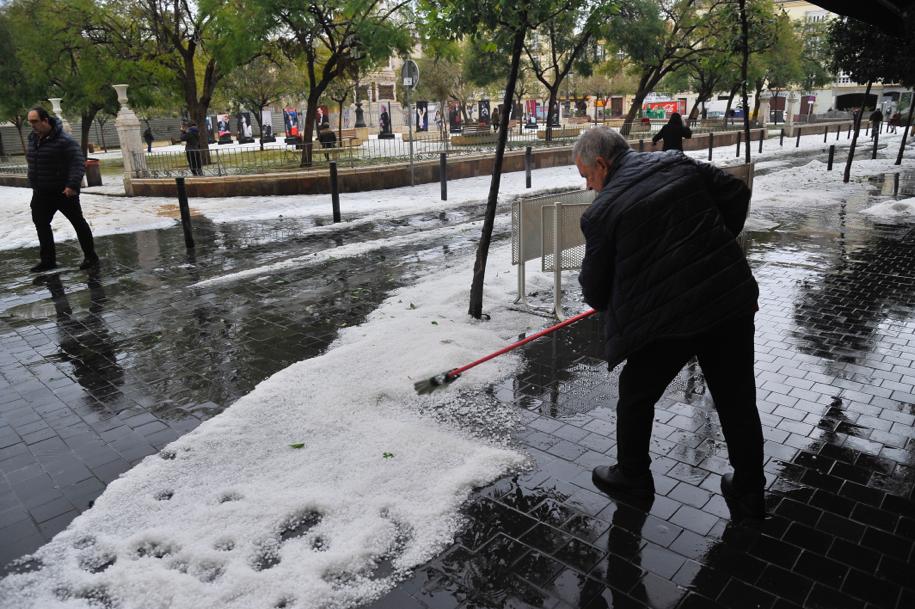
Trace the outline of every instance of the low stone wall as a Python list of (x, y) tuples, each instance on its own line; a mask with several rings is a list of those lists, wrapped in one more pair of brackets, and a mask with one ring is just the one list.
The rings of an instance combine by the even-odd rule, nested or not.
[[(687, 139), (682, 140), (683, 150), (693, 150), (708, 149), (710, 133), (698, 133)], [(645, 138), (629, 139), (631, 147), (635, 150), (650, 151), (659, 151), (663, 149), (663, 140), (659, 140), (656, 144), (652, 143), (651, 134), (646, 134)], [(716, 148), (721, 146), (736, 145), (738, 136), (742, 138), (742, 131), (727, 131), (725, 132), (715, 132), (712, 144)], [(766, 137), (768, 130), (760, 128), (752, 128), (750, 132), (751, 141), (757, 141), (762, 137)]]
[[(785, 129), (785, 138), (796, 138), (799, 131), (802, 136), (819, 134), (820, 135), (824, 134), (824, 129), (828, 128), (829, 133), (829, 137), (835, 138), (836, 129), (840, 129), (840, 133), (847, 134), (848, 130), (854, 128), (854, 124), (852, 120), (843, 120), (839, 121), (810, 123), (795, 123), (790, 128), (783, 125), (780, 127)], [(862, 134), (869, 128), (870, 122), (866, 119), (862, 119), (860, 128)]]
[(0, 186), (7, 186), (28, 188), (28, 178), (24, 175), (18, 175), (0, 174)]
[[(330, 190), (328, 171), (323, 168), (319, 170), (237, 176), (201, 177), (186, 178), (188, 196), (200, 197), (263, 196), (305, 194), (328, 194)], [(409, 163), (337, 169), (340, 192), (356, 192), (401, 187), (410, 184)], [(447, 171), (449, 180), (491, 175), (494, 162), (494, 154), (467, 157), (454, 157), (449, 159)], [(572, 145), (532, 150), (533, 169), (573, 165)], [(133, 179), (132, 183), (134, 196), (177, 197), (174, 179)], [(433, 183), (439, 181), (439, 164), (437, 160), (415, 162), (415, 183)], [(516, 150), (505, 154), (503, 165), (503, 172), (524, 171), (524, 150)], [(703, 133), (682, 141), (686, 150), (707, 149), (709, 134)], [(733, 145), (737, 143), (738, 131), (714, 133), (714, 147)], [(633, 150), (660, 151), (663, 143), (654, 144), (648, 139), (629, 141)], [(0, 185), (27, 187), (26, 176), (0, 175)], [(754, 142), (766, 134), (766, 129), (752, 129), (751, 138)]]
[[(190, 197), (262, 196), (304, 194), (326, 194), (330, 192), (329, 173), (323, 170), (242, 176), (203, 177), (186, 178), (186, 189)], [(340, 192), (356, 192), (401, 187), (410, 184), (410, 172), (408, 163), (381, 166), (337, 169)], [(447, 170), (448, 180), (490, 175), (494, 165), (494, 155), (450, 158)], [(174, 179), (134, 179), (132, 183), (135, 196), (177, 197)], [(532, 151), (534, 169), (574, 164), (570, 146)], [(415, 183), (439, 182), (439, 162), (435, 160), (415, 163)], [(506, 152), (503, 163), (503, 172), (524, 171), (524, 151)]]

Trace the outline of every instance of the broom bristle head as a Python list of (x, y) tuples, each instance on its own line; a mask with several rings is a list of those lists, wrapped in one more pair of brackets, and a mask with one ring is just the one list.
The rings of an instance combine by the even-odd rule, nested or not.
[(414, 387), (417, 393), (421, 395), (430, 394), (436, 390), (454, 381), (460, 375), (453, 375), (449, 372), (446, 372), (415, 383)]

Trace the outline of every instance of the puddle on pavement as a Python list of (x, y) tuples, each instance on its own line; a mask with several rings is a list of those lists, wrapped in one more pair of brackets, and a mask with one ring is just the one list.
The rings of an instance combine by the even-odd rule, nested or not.
[(883, 196), (891, 196), (902, 199), (903, 198), (915, 197), (915, 172), (908, 172), (898, 171), (872, 177), (868, 179), (869, 184), (874, 188), (873, 193)]

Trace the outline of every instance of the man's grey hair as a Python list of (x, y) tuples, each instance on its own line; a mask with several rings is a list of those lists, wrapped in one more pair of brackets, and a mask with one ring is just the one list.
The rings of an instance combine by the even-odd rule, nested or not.
[(602, 126), (587, 129), (576, 142), (573, 149), (573, 157), (589, 167), (593, 166), (598, 157), (604, 158), (608, 162), (613, 160), (623, 152), (630, 149), (628, 142), (616, 131)]

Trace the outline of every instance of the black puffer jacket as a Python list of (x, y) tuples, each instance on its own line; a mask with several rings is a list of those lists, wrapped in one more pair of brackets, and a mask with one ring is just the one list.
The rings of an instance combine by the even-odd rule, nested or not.
[(655, 153), (625, 152), (612, 166), (608, 182), (582, 217), (581, 225), (587, 244), (580, 279), (585, 300), (593, 307), (605, 312), (606, 355), (611, 370), (631, 353), (661, 338), (685, 338), (698, 335), (729, 319), (750, 314), (757, 310), (758, 287), (735, 237), (743, 227), (751, 196), (744, 182), (712, 166), (692, 160), (679, 152)]
[(78, 191), (85, 172), (85, 160), (79, 144), (68, 134), (63, 131), (61, 122), (56, 117), (51, 117), (52, 130), (46, 138), (39, 140), (38, 134), (34, 131), (29, 135), (27, 156), (28, 168), (28, 178), (31, 188), (41, 193), (60, 194), (66, 186)]

